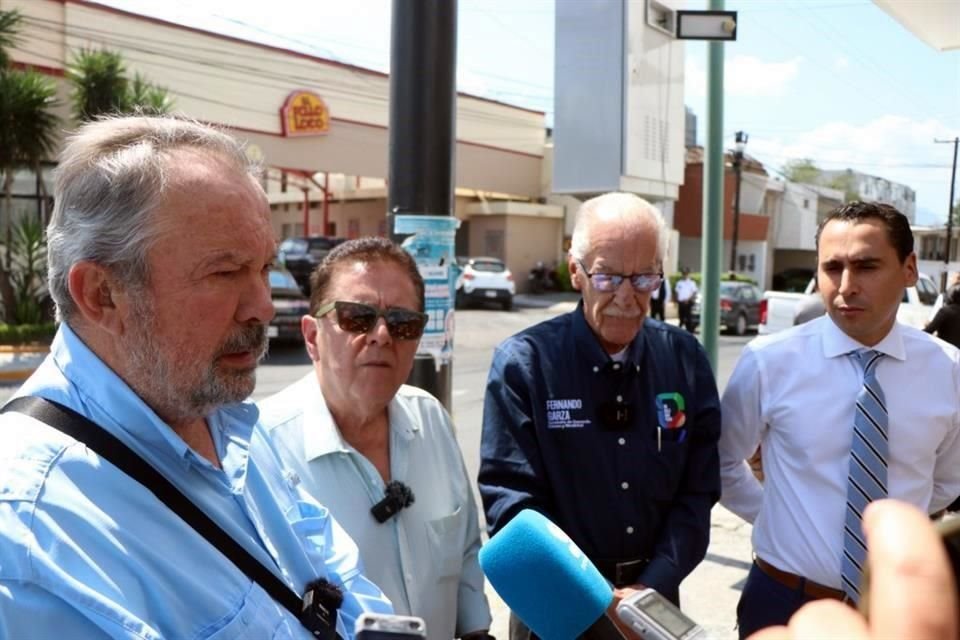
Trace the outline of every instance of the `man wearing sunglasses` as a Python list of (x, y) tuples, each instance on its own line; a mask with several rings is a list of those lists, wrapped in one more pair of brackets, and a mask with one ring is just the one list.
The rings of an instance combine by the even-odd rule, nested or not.
[(432, 395), (406, 384), (427, 318), (424, 309), (424, 283), (410, 254), (388, 240), (373, 237), (345, 242), (330, 252), (312, 275), (311, 314), (302, 318), (301, 327), (314, 370), (295, 384), (261, 403), (261, 415), (285, 461), (297, 472), (303, 486), (327, 507), (357, 543), (370, 578), (386, 592), (398, 614), (421, 616), (425, 620), (428, 638), (486, 638), (491, 619), (477, 556), (480, 546), (478, 513), (449, 414)]
[[(719, 400), (715, 380), (704, 352), (693, 336), (680, 329), (646, 317), (651, 293), (660, 285), (666, 241), (664, 220), (654, 207), (632, 194), (611, 193), (586, 201), (578, 211), (568, 262), (573, 286), (583, 294), (576, 310), (534, 326), (506, 340), (494, 352), (484, 406), (479, 487), (492, 536), (523, 508), (537, 509), (563, 529), (616, 588), (619, 598), (646, 585), (678, 603), (680, 583), (703, 558), (708, 544), (710, 511), (720, 494), (717, 446), (720, 430)], [(511, 620), (511, 638), (526, 638), (529, 634), (516, 619)]]

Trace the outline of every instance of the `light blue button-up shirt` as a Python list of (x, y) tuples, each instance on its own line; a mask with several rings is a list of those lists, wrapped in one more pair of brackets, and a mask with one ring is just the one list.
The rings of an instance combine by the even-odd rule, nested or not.
[[(312, 638), (311, 634), (286, 610), (142, 486), (69, 437), (29, 417), (13, 412), (0, 415), (0, 638), (63, 639), (112, 638), (169, 639)], [(230, 405), (207, 417), (222, 469), (197, 454), (66, 326), (62, 325), (46, 360), (17, 394), (43, 396), (79, 411), (124, 442), (159, 471), (256, 558), (300, 594), (308, 582), (322, 576), (342, 587), (346, 595), (337, 624), (342, 638), (352, 638), (355, 618), (363, 611), (392, 612), (389, 600), (362, 575), (357, 547), (327, 511), (300, 488), (295, 474), (285, 470), (259, 421), (257, 408), (249, 403)]]
[(491, 618), (484, 590), (484, 579), (477, 556), (481, 544), (476, 503), (448, 414), (433, 396), (415, 387), (403, 385), (388, 406), (391, 479), (402, 481), (412, 489), (416, 501), (386, 522), (378, 524), (369, 509), (384, 497), (385, 483), (372, 463), (343, 439), (327, 407), (314, 372), (260, 404), (263, 424), (267, 427), (287, 465), (302, 477), (305, 488), (331, 510), (360, 548), (369, 575), (393, 601), (397, 613), (423, 617), (430, 640), (446, 640), (489, 628)]

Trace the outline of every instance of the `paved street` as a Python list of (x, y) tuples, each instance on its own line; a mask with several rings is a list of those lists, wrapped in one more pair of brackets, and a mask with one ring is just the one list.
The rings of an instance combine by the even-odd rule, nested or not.
[[(507, 312), (490, 308), (458, 311), (457, 318), (453, 389), (453, 412), (460, 444), (471, 478), (476, 478), (484, 390), (493, 349), (501, 340), (522, 329), (573, 307), (569, 297), (555, 296), (551, 307), (548, 296), (524, 301), (540, 308), (518, 306), (515, 311)], [(713, 514), (711, 543), (706, 559), (684, 584), (681, 593), (684, 610), (708, 630), (716, 640), (735, 638), (734, 611), (750, 559), (750, 527), (721, 507), (716, 507)], [(258, 373), (258, 382), (253, 397), (259, 399), (272, 394), (312, 370), (302, 346), (274, 347)], [(719, 341), (719, 385), (723, 388), (743, 346), (750, 338), (721, 337)], [(507, 638), (507, 609), (492, 590), (488, 589), (494, 611), (493, 635), (502, 639)], [(0, 386), (0, 402), (13, 394), (15, 386)]]

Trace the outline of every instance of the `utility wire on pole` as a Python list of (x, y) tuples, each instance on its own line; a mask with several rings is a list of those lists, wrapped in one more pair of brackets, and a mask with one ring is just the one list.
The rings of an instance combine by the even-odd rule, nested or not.
[(941, 290), (945, 292), (947, 284), (949, 269), (949, 265), (951, 257), (951, 246), (954, 211), (954, 200), (958, 147), (960, 143), (960, 137), (956, 137), (952, 140), (943, 140), (935, 139), (934, 143), (951, 143), (954, 145), (953, 158), (953, 163), (951, 171), (951, 182), (948, 209), (946, 231), (946, 246), (944, 258), (944, 270), (941, 279)]

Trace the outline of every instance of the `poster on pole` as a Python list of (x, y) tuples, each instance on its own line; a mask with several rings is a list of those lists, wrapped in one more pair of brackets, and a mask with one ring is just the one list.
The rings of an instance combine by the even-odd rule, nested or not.
[(456, 282), (459, 272), (455, 257), (455, 235), (461, 221), (452, 216), (418, 215), (404, 214), (394, 216), (394, 234), (407, 236), (400, 245), (413, 256), (416, 261), (425, 286), (425, 310), (429, 319), (419, 345), (418, 355), (431, 355), (438, 371), (443, 364), (449, 364), (452, 358), (454, 333), (454, 306)]

